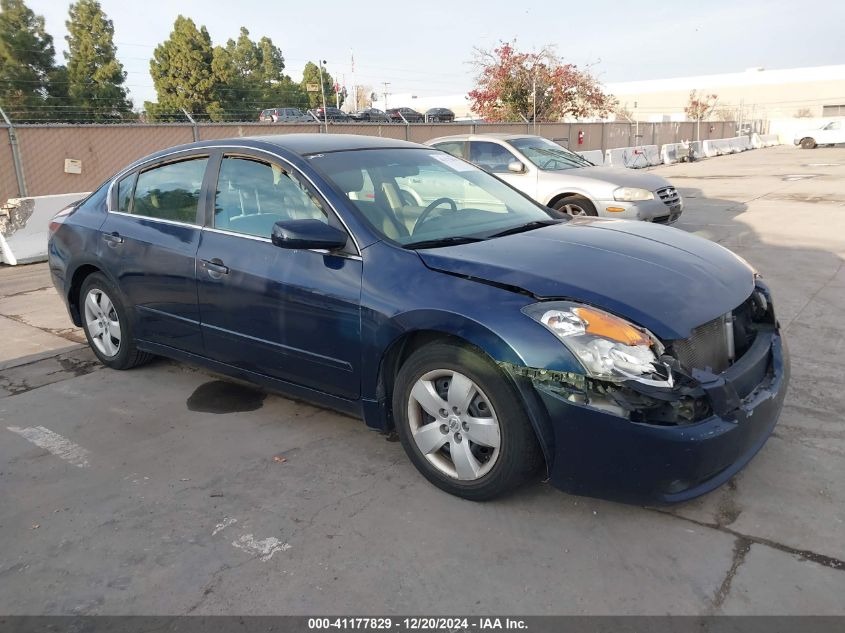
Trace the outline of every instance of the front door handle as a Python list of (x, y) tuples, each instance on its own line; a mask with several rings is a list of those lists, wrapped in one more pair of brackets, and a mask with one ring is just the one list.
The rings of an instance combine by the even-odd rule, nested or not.
[(108, 234), (103, 234), (103, 238), (107, 243), (110, 247), (114, 247), (120, 244), (124, 243), (124, 238), (122, 237), (116, 231)]
[(229, 273), (229, 268), (223, 264), (222, 260), (218, 258), (214, 258), (210, 260), (200, 260), (201, 266), (205, 269), (209, 276), (215, 279), (220, 279), (224, 275)]

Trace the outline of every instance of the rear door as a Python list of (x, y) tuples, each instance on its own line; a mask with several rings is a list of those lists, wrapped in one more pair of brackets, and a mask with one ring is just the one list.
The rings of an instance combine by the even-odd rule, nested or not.
[(134, 317), (136, 338), (195, 353), (201, 353), (203, 348), (199, 325), (195, 268), (195, 259), (201, 232), (198, 209), (209, 159), (209, 154), (185, 154), (152, 164), (126, 175), (113, 187), (110, 211), (101, 231), (101, 261), (118, 285)]
[(225, 154), (215, 172), (217, 179), (215, 194), (208, 197), (210, 202), (198, 252), (198, 296), (207, 357), (250, 371), (351, 399), (359, 397), (361, 345), (360, 340), (360, 303), (362, 262), (350, 237), (347, 251), (339, 253), (283, 249), (272, 244), (270, 236), (276, 220), (316, 219), (346, 229), (311, 185), (300, 174), (282, 161), (258, 152)]

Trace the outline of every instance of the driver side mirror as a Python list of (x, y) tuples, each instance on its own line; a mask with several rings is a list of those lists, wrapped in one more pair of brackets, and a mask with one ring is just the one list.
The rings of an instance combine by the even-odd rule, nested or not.
[(346, 245), (348, 237), (346, 233), (319, 220), (311, 219), (303, 219), (299, 220), (288, 220), (276, 222), (273, 227), (271, 237), (272, 243), (279, 247), (289, 249), (300, 249), (305, 250), (312, 249), (333, 251), (342, 248)]
[(515, 160), (508, 163), (507, 167), (509, 172), (516, 173), (525, 173), (525, 166), (521, 161)]

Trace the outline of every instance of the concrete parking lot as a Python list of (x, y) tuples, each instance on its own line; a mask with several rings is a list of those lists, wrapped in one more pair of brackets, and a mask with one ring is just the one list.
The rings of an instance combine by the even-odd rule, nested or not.
[(771, 285), (792, 355), (793, 377), (783, 414), (772, 438), (749, 466), (724, 487), (694, 502), (668, 508), (643, 508), (566, 495), (539, 481), (498, 502), (470, 503), (438, 491), (417, 474), (393, 437), (371, 432), (358, 420), (243, 386), (233, 386), (195, 368), (161, 359), (128, 373), (101, 369), (71, 324), (42, 264), (0, 270), (0, 614), (491, 614), (845, 614), (845, 216), (845, 148), (799, 149), (778, 147), (656, 169), (682, 190), (688, 207), (678, 227), (728, 246), (758, 268)]

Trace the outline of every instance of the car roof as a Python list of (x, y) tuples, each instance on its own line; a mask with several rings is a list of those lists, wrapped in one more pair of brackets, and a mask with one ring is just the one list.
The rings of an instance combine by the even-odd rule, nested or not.
[(226, 145), (238, 147), (261, 149), (271, 149), (275, 147), (302, 156), (321, 153), (362, 149), (425, 149), (424, 145), (396, 139), (362, 135), (344, 134), (299, 133), (246, 137), (239, 137), (204, 141), (171, 147), (152, 154), (134, 162), (133, 165), (178, 151), (183, 151), (213, 146)]

